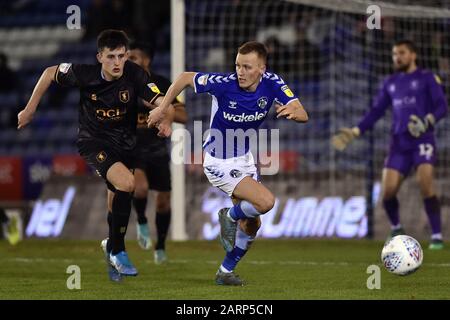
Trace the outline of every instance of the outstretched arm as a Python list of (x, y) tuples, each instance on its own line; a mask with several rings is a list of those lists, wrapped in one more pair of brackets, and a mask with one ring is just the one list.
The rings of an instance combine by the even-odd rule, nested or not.
[(281, 106), (277, 107), (276, 111), (277, 113), (277, 118), (282, 117), (286, 117), (286, 119), (293, 120), (297, 122), (304, 123), (308, 122), (308, 115), (306, 111), (303, 106), (298, 99), (295, 99), (290, 102), (286, 105)]
[[(187, 121), (187, 115), (185, 107), (185, 104), (181, 102), (177, 99), (177, 100), (174, 104), (173, 102), (174, 112), (174, 117), (173, 121), (178, 123), (185, 124)], [(155, 109), (157, 106), (156, 104), (151, 104), (143, 99), (143, 104), (148, 108), (151, 110)], [(163, 99), (161, 97), (160, 102), (161, 103)]]
[(386, 88), (386, 81), (379, 91), (377, 96), (375, 99), (371, 108), (363, 117), (357, 126), (350, 128), (345, 127), (340, 129), (338, 133), (333, 136), (331, 141), (334, 148), (342, 152), (353, 140), (361, 135), (366, 131), (371, 129), (374, 125), (384, 114), (388, 107), (391, 103), (391, 100)]
[[(173, 100), (188, 86), (194, 87), (194, 80), (195, 72), (183, 72), (172, 84), (169, 88), (164, 98), (157, 108), (151, 111), (147, 122), (149, 127), (159, 126), (158, 125), (166, 116)], [(157, 104), (160, 101), (156, 100)]]
[(45, 69), (37, 83), (28, 102), (26, 106), (23, 110), (19, 112), (18, 117), (18, 129), (25, 127), (32, 119), (34, 114), (41, 99), (45, 93), (48, 89), (52, 81), (54, 81), (54, 76), (58, 67), (59, 66), (52, 66)]
[(184, 124), (186, 123), (188, 118), (185, 106), (185, 104), (180, 102), (179, 103), (173, 104), (175, 110), (174, 113), (174, 122)]
[(371, 108), (363, 117), (356, 128), (359, 130), (360, 134), (362, 134), (366, 131), (372, 129), (375, 124), (385, 113), (387, 109), (391, 103), (391, 100), (386, 88), (386, 86), (383, 86), (375, 99)]

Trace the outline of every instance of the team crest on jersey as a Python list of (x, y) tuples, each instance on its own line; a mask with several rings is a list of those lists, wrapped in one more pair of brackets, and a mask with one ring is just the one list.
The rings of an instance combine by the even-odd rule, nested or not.
[(160, 90), (159, 89), (155, 83), (150, 83), (146, 85), (150, 88), (150, 90), (153, 92), (157, 94), (160, 94)]
[(106, 152), (102, 151), (98, 153), (96, 157), (97, 161), (100, 163), (104, 162), (106, 160), (107, 156)]
[(413, 89), (417, 89), (418, 87), (418, 81), (417, 80), (413, 80), (412, 82), (411, 80), (411, 88)]
[(395, 84), (391, 84), (388, 88), (389, 91), (393, 93), (393, 91), (394, 93), (396, 89)]
[(209, 75), (204, 75), (200, 76), (197, 80), (197, 82), (200, 86), (201, 85), (205, 86), (207, 83)]
[(126, 103), (129, 101), (129, 91), (127, 90), (122, 90), (124, 91), (119, 91), (119, 98), (121, 102)]
[(266, 97), (262, 97), (258, 99), (257, 103), (258, 107), (261, 107), (259, 108), (263, 109), (267, 106), (268, 102), (268, 98)]
[(71, 66), (71, 63), (61, 63), (59, 66), (59, 72), (62, 73), (66, 74)]
[(287, 85), (285, 85), (281, 87), (281, 89), (286, 95), (287, 96), (290, 98), (291, 98), (295, 95), (293, 93)]

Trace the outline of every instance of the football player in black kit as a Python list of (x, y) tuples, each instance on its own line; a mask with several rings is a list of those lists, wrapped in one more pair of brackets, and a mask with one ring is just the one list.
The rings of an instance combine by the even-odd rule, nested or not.
[[(148, 108), (152, 109), (156, 107), (155, 105), (149, 105), (144, 101), (139, 101), (138, 115), (136, 157), (135, 182), (136, 187), (134, 193), (133, 204), (138, 216), (137, 233), (139, 245), (145, 250), (149, 250), (151, 246), (151, 241), (147, 219), (145, 214), (147, 203), (148, 190), (156, 190), (156, 201), (155, 205), (156, 211), (155, 220), (157, 236), (157, 240), (154, 253), (154, 263), (159, 264), (164, 263), (167, 259), (165, 248), (165, 242), (170, 224), (171, 216), (170, 198), (171, 192), (170, 157), (167, 140), (158, 136), (158, 130), (154, 128), (147, 128), (147, 122)], [(130, 48), (129, 60), (133, 61), (147, 71), (151, 80), (162, 92), (166, 92), (172, 83), (166, 78), (151, 71), (150, 68), (154, 54), (154, 50), (152, 46), (143, 42), (136, 41), (131, 43)], [(187, 114), (183, 103), (177, 99), (172, 102), (175, 110), (174, 117), (174, 122), (185, 123), (187, 120)]]
[(129, 41), (126, 34), (119, 30), (105, 30), (97, 37), (97, 59), (99, 64), (87, 65), (64, 63), (46, 68), (36, 85), (26, 106), (18, 115), (18, 129), (22, 128), (30, 122), (42, 97), (53, 81), (64, 86), (78, 87), (80, 91), (79, 116), (79, 128), (77, 146), (80, 154), (97, 172), (106, 182), (108, 189), (108, 214), (109, 236), (102, 244), (108, 264), (108, 273), (111, 280), (120, 281), (122, 275), (136, 276), (138, 272), (131, 262), (125, 249), (124, 239), (131, 210), (132, 194), (135, 188), (134, 169), (134, 151), (136, 143), (137, 99), (143, 99), (149, 103), (158, 105), (163, 99), (156, 84), (152, 83), (147, 72), (134, 63), (127, 61), (129, 52)]

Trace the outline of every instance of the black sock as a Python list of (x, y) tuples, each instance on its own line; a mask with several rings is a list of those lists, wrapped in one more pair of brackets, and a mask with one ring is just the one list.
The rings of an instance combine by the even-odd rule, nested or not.
[(107, 218), (107, 219), (109, 230), (108, 236), (109, 240), (107, 242), (107, 252), (111, 252), (112, 248), (112, 240), (111, 242), (112, 234), (112, 212), (108, 211)]
[(137, 219), (139, 224), (146, 224), (147, 222), (147, 218), (145, 214), (145, 212), (147, 204), (147, 198), (138, 198), (134, 197), (133, 200), (134, 207), (136, 211), (137, 215)]
[(125, 250), (125, 245), (124, 240), (129, 219), (131, 211), (131, 195), (129, 192), (125, 192), (117, 190), (114, 197), (112, 204), (112, 230), (110, 239), (112, 247), (112, 254), (114, 255), (120, 252)]
[(161, 249), (165, 250), (165, 242), (170, 224), (171, 216), (171, 212), (170, 210), (166, 212), (157, 212), (156, 215), (156, 221), (157, 237), (157, 241), (155, 249), (157, 250)]
[(0, 223), (5, 224), (9, 222), (9, 219), (7, 215), (6, 214), (5, 210), (2, 208), (0, 208)]

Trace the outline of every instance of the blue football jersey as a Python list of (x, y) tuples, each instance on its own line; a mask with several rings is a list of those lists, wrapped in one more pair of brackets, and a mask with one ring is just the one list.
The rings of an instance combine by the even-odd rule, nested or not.
[(255, 92), (249, 92), (239, 87), (236, 73), (227, 74), (211, 73), (197, 73), (194, 78), (195, 90), (196, 93), (201, 93), (208, 92), (212, 97), (212, 105), (210, 125), (210, 132), (203, 145), (204, 150), (217, 158), (230, 158), (244, 155), (248, 152), (250, 147), (249, 143), (251, 138), (262, 123), (274, 103), (285, 105), (298, 98), (285, 83), (281, 77), (273, 73), (265, 72)]

